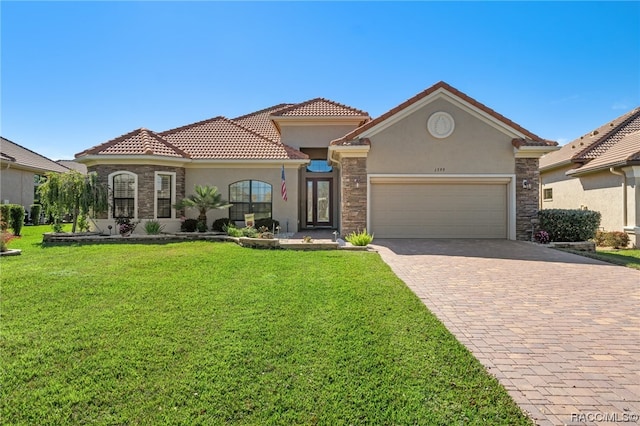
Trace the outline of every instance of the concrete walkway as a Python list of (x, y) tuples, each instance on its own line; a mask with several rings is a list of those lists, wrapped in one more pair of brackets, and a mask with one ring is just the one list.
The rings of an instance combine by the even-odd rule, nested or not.
[(540, 425), (579, 425), (640, 424), (640, 271), (611, 265), (526, 242), (495, 240), (390, 240), (376, 239), (373, 245), (393, 270), (446, 326), (505, 387), (516, 402)]

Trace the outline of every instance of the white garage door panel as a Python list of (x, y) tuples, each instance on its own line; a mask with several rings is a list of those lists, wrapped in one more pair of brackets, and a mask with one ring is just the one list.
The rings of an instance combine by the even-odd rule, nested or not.
[(370, 212), (371, 230), (378, 238), (507, 238), (507, 186), (503, 184), (427, 184), (373, 183), (371, 187), (371, 197)]

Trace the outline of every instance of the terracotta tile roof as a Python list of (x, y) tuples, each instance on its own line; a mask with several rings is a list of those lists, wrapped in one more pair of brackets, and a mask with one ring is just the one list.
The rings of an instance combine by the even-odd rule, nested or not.
[(217, 117), (163, 132), (160, 134), (172, 144), (188, 153), (194, 159), (250, 159), (254, 160), (269, 159), (283, 160), (290, 159), (308, 159), (307, 155), (286, 145), (269, 139), (253, 130), (247, 128), (236, 122), (223, 117)]
[(544, 139), (534, 134), (490, 108), (451, 86), (443, 81), (441, 81), (395, 107), (375, 119), (364, 124), (343, 137), (332, 141), (331, 145), (339, 145), (343, 144), (347, 141), (357, 138), (362, 133), (367, 130), (388, 119), (399, 112), (440, 89), (443, 89), (467, 102), (498, 120), (507, 126), (512, 128), (525, 135), (527, 139), (522, 140), (520, 146), (524, 145), (539, 146), (557, 146), (556, 142)]
[(0, 137), (0, 157), (2, 161), (11, 163), (12, 165), (21, 166), (30, 169), (45, 172), (51, 171), (63, 173), (69, 171), (69, 169), (49, 159), (3, 137)]
[(628, 134), (617, 140), (615, 144), (611, 144), (607, 145), (606, 149), (601, 149), (598, 156), (579, 168), (570, 171), (566, 174), (572, 174), (605, 169), (612, 167), (621, 166), (632, 164), (640, 164), (640, 130), (633, 133)]
[(627, 135), (640, 130), (640, 108), (636, 108), (611, 121), (563, 146), (560, 150), (544, 155), (540, 160), (540, 170), (552, 168), (559, 165), (568, 164), (572, 162), (579, 163), (584, 163), (601, 155)]
[(91, 155), (152, 155), (179, 158), (190, 156), (177, 147), (173, 145), (156, 133), (148, 129), (140, 128), (99, 145), (93, 147), (80, 153), (76, 154), (76, 158)]
[(283, 103), (248, 114), (232, 119), (233, 121), (238, 123), (244, 127), (251, 129), (265, 137), (274, 141), (279, 142), (280, 140), (280, 134), (270, 118), (271, 115), (285, 108), (292, 106), (292, 104)]
[(272, 114), (273, 117), (346, 117), (363, 118), (363, 120), (368, 120), (370, 116), (366, 112), (346, 105), (322, 98), (316, 98), (301, 103), (295, 104), (280, 110)]

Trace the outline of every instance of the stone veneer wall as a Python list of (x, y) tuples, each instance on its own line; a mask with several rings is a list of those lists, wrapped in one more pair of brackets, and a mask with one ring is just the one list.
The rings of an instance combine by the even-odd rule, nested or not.
[(340, 232), (343, 237), (354, 231), (361, 231), (366, 228), (367, 208), (367, 180), (366, 157), (348, 157), (340, 159), (341, 169), (341, 209)]
[[(176, 202), (185, 198), (185, 169), (180, 167), (173, 167), (149, 165), (98, 165), (88, 167), (88, 172), (97, 172), (100, 182), (108, 185), (108, 177), (111, 173), (119, 171), (127, 171), (136, 174), (138, 178), (138, 219), (154, 219), (155, 187), (155, 172), (176, 172)], [(98, 217), (98, 219), (107, 219), (109, 214), (105, 213)]]
[[(530, 241), (532, 237), (531, 233), (532, 227), (531, 220), (537, 218), (537, 214), (539, 209), (539, 158), (515, 158), (516, 178), (516, 240)], [(531, 189), (524, 189), (522, 183), (525, 178), (531, 183)]]

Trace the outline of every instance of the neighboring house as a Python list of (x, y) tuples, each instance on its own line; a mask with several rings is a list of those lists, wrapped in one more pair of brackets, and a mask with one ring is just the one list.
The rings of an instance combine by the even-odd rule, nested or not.
[(73, 160), (58, 160), (57, 163), (71, 170), (74, 170), (82, 174), (87, 174), (87, 169), (86, 165), (77, 162)]
[(36, 191), (41, 177), (50, 172), (69, 172), (68, 168), (0, 136), (0, 201), (4, 204), (21, 204), (28, 212), (36, 197)]
[[(366, 228), (377, 237), (485, 238), (530, 239), (531, 220), (538, 210), (538, 158), (556, 147), (557, 143), (543, 139), (445, 83), (440, 82), (373, 120), (364, 111), (321, 98), (295, 104), (281, 104), (233, 119), (218, 117), (157, 133), (147, 129), (139, 129), (77, 154), (76, 161), (87, 165), (88, 171), (95, 171), (111, 189), (111, 209), (97, 224), (101, 227), (112, 224), (114, 217), (125, 216), (137, 219), (159, 219), (169, 231), (179, 229), (180, 217), (171, 205), (192, 192), (195, 184), (216, 186), (233, 205), (230, 209), (209, 213), (209, 222), (225, 216), (242, 223), (245, 212), (280, 220), (282, 232), (321, 228), (338, 229), (342, 235)], [(281, 195), (282, 172), (286, 177), (287, 199)], [(198, 212), (186, 211), (192, 217)]]
[(543, 156), (540, 161), (541, 189), (543, 194), (541, 208), (586, 209), (598, 211), (602, 214), (601, 228), (607, 231), (626, 231), (635, 246), (640, 246), (640, 107), (629, 112), (565, 145), (559, 150)]

